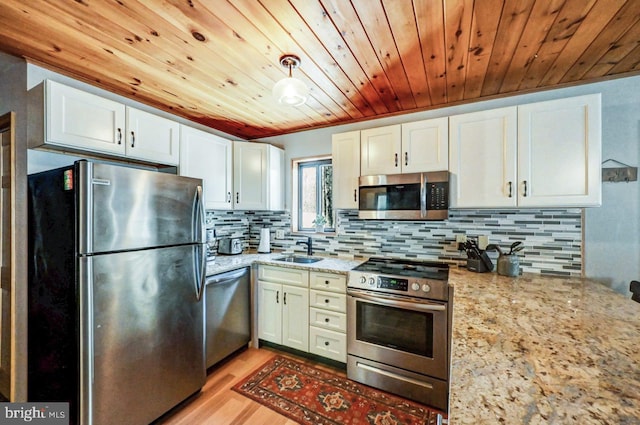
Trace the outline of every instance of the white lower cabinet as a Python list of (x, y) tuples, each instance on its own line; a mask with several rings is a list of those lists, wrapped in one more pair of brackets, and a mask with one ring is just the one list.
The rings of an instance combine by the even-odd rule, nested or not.
[(258, 337), (263, 340), (293, 348), (305, 352), (309, 351), (308, 315), (309, 303), (308, 272), (304, 270), (270, 266), (260, 266), (258, 281)]
[(346, 363), (346, 334), (343, 332), (338, 332), (314, 327), (310, 327), (309, 331), (310, 337), (310, 352), (314, 354), (344, 363)]
[(259, 339), (328, 358), (346, 364), (346, 275), (266, 265), (261, 265), (258, 274), (258, 335)]
[(347, 359), (346, 344), (346, 329), (347, 325), (346, 310), (346, 276), (338, 274), (312, 271), (310, 277), (309, 342), (309, 351), (314, 354), (345, 363)]

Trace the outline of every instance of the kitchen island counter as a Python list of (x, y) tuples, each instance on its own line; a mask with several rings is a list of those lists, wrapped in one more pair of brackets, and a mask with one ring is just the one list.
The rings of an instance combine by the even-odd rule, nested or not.
[(450, 424), (640, 424), (640, 305), (597, 282), (586, 279), (553, 277), (534, 274), (527, 274), (514, 278), (499, 276), (494, 273), (472, 273), (463, 269), (451, 268), (449, 282), (455, 286), (453, 322), (451, 391), (450, 396)]

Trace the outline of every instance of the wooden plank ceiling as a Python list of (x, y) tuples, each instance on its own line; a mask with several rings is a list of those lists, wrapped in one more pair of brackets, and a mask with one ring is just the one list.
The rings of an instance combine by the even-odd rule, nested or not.
[[(302, 130), (433, 108), (485, 98), (637, 74), (640, 67), (640, 0), (221, 0), (1, 0), (0, 5), (0, 49), (65, 74), (242, 138), (254, 139)], [(302, 58), (301, 66), (292, 73), (310, 86), (311, 98), (301, 107), (279, 106), (271, 96), (272, 86), (288, 72), (277, 63), (282, 53), (294, 53)]]

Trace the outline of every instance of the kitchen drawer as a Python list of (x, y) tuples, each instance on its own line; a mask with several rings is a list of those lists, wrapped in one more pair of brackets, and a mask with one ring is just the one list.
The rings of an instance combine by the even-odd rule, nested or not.
[(310, 289), (314, 289), (323, 290), (342, 293), (346, 293), (346, 276), (339, 274), (316, 272), (310, 272)]
[(345, 363), (347, 358), (346, 347), (346, 334), (318, 328), (312, 326), (309, 330), (310, 338), (309, 344), (310, 352), (317, 355)]
[(310, 298), (309, 303), (310, 307), (313, 307), (330, 310), (339, 312), (346, 313), (346, 294), (341, 294), (324, 291), (318, 291), (311, 289), (310, 292)]
[(307, 288), (309, 283), (309, 272), (306, 270), (292, 268), (262, 265), (259, 268), (259, 280), (290, 285), (303, 287)]
[(335, 331), (346, 333), (346, 314), (344, 313), (338, 312), (315, 308), (311, 307), (310, 310), (310, 317), (309, 321), (311, 326), (314, 326), (324, 328)]

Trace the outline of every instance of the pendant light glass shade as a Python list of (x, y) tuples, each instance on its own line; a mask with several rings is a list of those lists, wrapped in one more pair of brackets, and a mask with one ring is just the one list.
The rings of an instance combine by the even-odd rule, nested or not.
[(305, 103), (309, 94), (309, 90), (305, 84), (300, 80), (292, 77), (292, 69), (300, 65), (300, 60), (297, 56), (289, 55), (285, 55), (280, 58), (280, 64), (285, 67), (289, 68), (289, 76), (277, 82), (273, 88), (273, 95), (280, 104), (291, 106), (299, 106)]
[(308, 90), (305, 84), (300, 80), (291, 77), (287, 77), (277, 82), (273, 88), (273, 94), (280, 104), (292, 106), (300, 106), (306, 102), (308, 95)]

